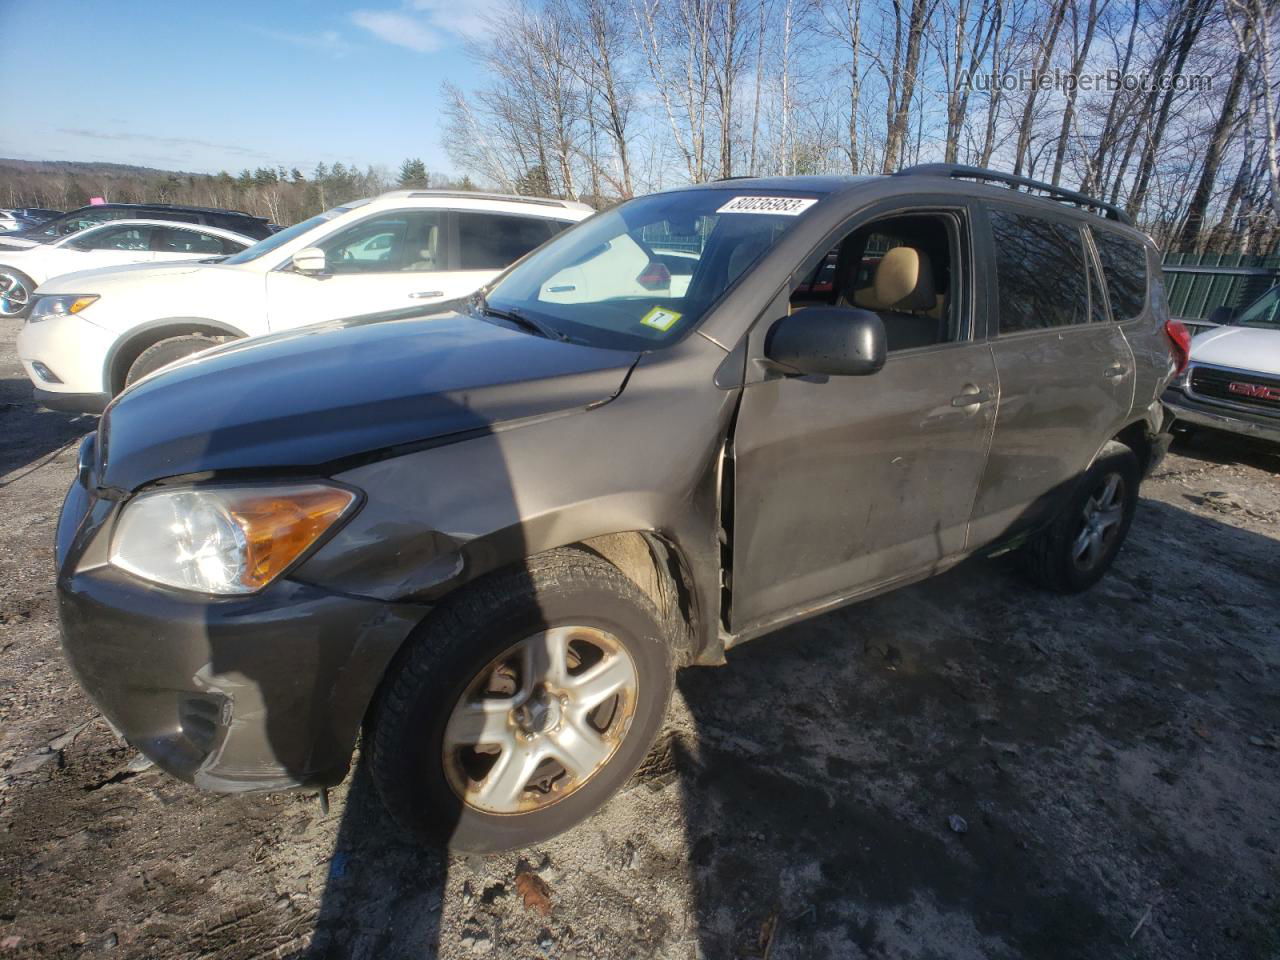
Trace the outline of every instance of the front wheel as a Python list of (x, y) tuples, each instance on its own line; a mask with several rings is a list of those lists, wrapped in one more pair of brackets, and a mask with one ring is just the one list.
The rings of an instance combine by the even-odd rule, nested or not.
[(407, 832), (429, 842), (443, 842), (456, 851), (491, 853), (536, 843), (570, 829), (603, 805), (637, 768), (661, 728), (672, 685), (671, 657), (657, 611), (637, 585), (606, 561), (583, 551), (561, 550), (530, 560), (525, 567), (488, 577), (444, 602), (397, 660), (385, 682), (366, 734), (372, 778), (386, 807)]
[(215, 346), (220, 341), (197, 334), (190, 334), (166, 338), (151, 345), (141, 352), (128, 369), (124, 386), (129, 386), (148, 375), (180, 360)]
[(8, 266), (0, 266), (0, 316), (17, 319), (25, 318), (30, 311), (36, 283), (25, 273)]
[(1042, 586), (1060, 593), (1080, 592), (1097, 583), (1110, 567), (1125, 539), (1137, 505), (1140, 470), (1135, 454), (1126, 446), (1114, 442), (1109, 444), (1085, 473), (1062, 512), (1048, 529), (1027, 545), (1028, 573)]

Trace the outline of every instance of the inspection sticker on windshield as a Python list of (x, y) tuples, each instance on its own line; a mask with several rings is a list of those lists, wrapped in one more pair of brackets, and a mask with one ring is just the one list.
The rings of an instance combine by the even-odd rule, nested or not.
[(640, 319), (641, 323), (661, 331), (667, 331), (682, 317), (681, 313), (662, 307), (655, 306)]
[(807, 198), (768, 196), (738, 196), (721, 206), (716, 212), (720, 214), (729, 213), (766, 214), (797, 216), (817, 202), (815, 198)]

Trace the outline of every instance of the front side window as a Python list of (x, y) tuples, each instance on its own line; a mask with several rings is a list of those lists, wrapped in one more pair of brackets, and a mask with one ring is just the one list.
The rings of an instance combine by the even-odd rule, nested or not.
[(1106, 230), (1093, 229), (1093, 235), (1102, 268), (1114, 319), (1121, 322), (1135, 318), (1141, 314), (1145, 305), (1147, 282), (1147, 264), (1146, 251), (1140, 243)]
[(888, 351), (893, 352), (958, 341), (965, 338), (959, 279), (964, 272), (961, 266), (962, 218), (959, 213), (909, 213), (882, 218), (854, 230), (818, 263), (813, 273), (798, 285), (789, 299), (793, 313), (807, 307), (831, 305), (876, 311), (884, 324)]
[(317, 244), (326, 254), (326, 267), (332, 274), (357, 274), (399, 272), (403, 271), (426, 272), (446, 269), (442, 246), (442, 215), (436, 211), (400, 211), (370, 218), (340, 231), (332, 237)]
[(1280, 287), (1274, 287), (1242, 312), (1231, 324), (1240, 326), (1269, 329), (1280, 329)]
[(817, 197), (777, 192), (716, 189), (692, 189), (638, 198), (591, 219), (566, 232), (516, 266), (487, 293), (487, 303), (498, 310), (525, 315), (567, 337), (599, 346), (647, 350), (674, 340), (699, 323), (711, 306), (817, 202)]
[(1026, 214), (993, 209), (990, 214), (997, 270), (1000, 335), (1086, 323), (1088, 315), (1088, 294), (1083, 242), (1078, 228)]
[(135, 225), (93, 230), (88, 236), (69, 241), (70, 245), (80, 250), (151, 251), (151, 240), (154, 227), (143, 225)]
[(461, 270), (474, 270), (503, 269), (545, 242), (553, 234), (548, 220), (536, 218), (483, 213), (457, 212), (460, 265)]

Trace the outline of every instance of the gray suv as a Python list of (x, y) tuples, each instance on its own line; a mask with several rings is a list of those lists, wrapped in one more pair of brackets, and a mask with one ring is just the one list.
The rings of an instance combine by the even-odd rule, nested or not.
[(1074, 193), (978, 169), (929, 166), (886, 177), (729, 180), (634, 199), (571, 228), (518, 262), (476, 296), (445, 308), (328, 323), (217, 348), (139, 381), (115, 400), (86, 444), (58, 526), (56, 559), (65, 651), (79, 679), (110, 721), (164, 770), (204, 788), (229, 791), (330, 786), (344, 779), (361, 729), (362, 757), (385, 804), (409, 834), (474, 852), (506, 849), (558, 834), (596, 810), (636, 769), (660, 729), (677, 666), (722, 663), (729, 648), (803, 618), (931, 576), (970, 556), (1019, 549), (1040, 584), (1066, 593), (1090, 587), (1112, 563), (1133, 516), (1140, 481), (1168, 445), (1160, 394), (1186, 361), (1185, 331), (1169, 323), (1156, 248), (1117, 210)]

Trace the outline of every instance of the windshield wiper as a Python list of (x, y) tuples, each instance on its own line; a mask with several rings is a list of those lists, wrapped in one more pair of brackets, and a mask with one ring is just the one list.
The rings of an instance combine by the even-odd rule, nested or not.
[(486, 299), (480, 298), (479, 305), (483, 313), (510, 322), (544, 338), (562, 341), (568, 341), (567, 335), (552, 327), (516, 311), (496, 308), (489, 305)]

